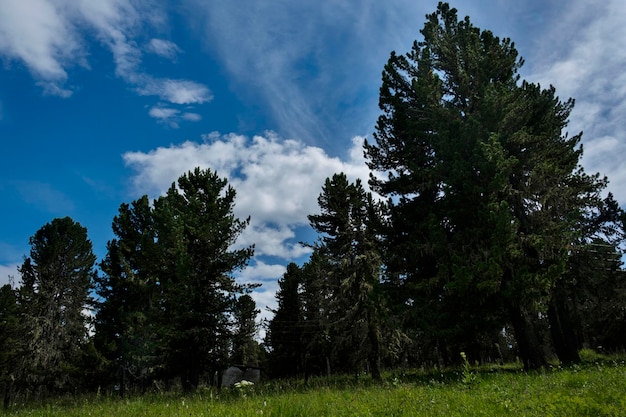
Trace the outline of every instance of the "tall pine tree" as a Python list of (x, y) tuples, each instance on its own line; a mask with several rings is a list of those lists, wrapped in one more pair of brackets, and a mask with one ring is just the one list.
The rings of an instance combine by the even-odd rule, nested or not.
[(22, 332), (26, 342), (23, 345), (24, 352), (21, 379), (28, 387), (42, 394), (58, 392), (77, 388), (81, 372), (75, 365), (80, 362), (82, 348), (88, 341), (88, 328), (89, 320), (84, 311), (92, 305), (90, 293), (93, 287), (95, 273), (94, 266), (96, 258), (92, 251), (92, 245), (87, 236), (87, 230), (69, 217), (55, 219), (38, 230), (30, 239), (30, 257), (26, 258), (19, 270), (22, 276), (21, 285), (17, 293)]
[(374, 379), (380, 379), (380, 348), (382, 306), (379, 292), (382, 262), (380, 254), (376, 226), (382, 214), (380, 205), (375, 203), (370, 193), (366, 193), (359, 179), (354, 183), (349, 183), (345, 174), (341, 173), (327, 179), (318, 200), (321, 213), (308, 216), (311, 226), (321, 235), (316, 250), (327, 259), (330, 266), (328, 278), (332, 293), (331, 297), (327, 300), (326, 311), (331, 327), (335, 352), (345, 369), (358, 373), (367, 363)]
[(380, 97), (381, 115), (378, 120), (374, 142), (364, 144), (369, 167), (383, 174), (370, 178), (373, 189), (393, 199), (391, 226), (387, 239), (393, 257), (389, 262), (390, 271), (400, 276), (406, 295), (417, 308), (428, 306), (420, 315), (422, 329), (444, 342), (458, 342), (458, 334), (473, 334), (472, 329), (488, 332), (501, 325), (500, 316), (505, 312), (514, 329), (521, 357), (527, 369), (541, 367), (547, 362), (537, 329), (537, 318), (546, 311), (550, 292), (565, 270), (569, 249), (578, 237), (577, 220), (591, 198), (606, 186), (606, 179), (585, 175), (579, 164), (582, 151), (579, 145), (581, 135), (570, 137), (563, 133), (574, 101), (559, 101), (554, 89), (520, 81), (517, 72), (523, 63), (510, 39), (500, 39), (488, 31), (475, 27), (468, 18), (459, 21), (455, 9), (441, 2), (436, 12), (428, 16), (422, 32), (423, 41), (415, 43), (407, 55), (392, 54), (384, 69)]

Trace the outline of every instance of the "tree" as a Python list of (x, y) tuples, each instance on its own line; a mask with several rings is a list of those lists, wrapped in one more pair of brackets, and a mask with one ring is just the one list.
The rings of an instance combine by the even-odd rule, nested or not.
[(98, 306), (95, 325), (96, 333), (95, 339), (97, 348), (109, 362), (110, 366), (107, 377), (112, 384), (119, 376), (120, 391), (123, 395), (127, 386), (147, 387), (151, 380), (158, 377), (158, 371), (163, 367), (158, 346), (160, 338), (157, 318), (161, 312), (159, 308), (162, 295), (158, 275), (161, 259), (157, 244), (157, 234), (149, 201), (147, 195), (129, 204), (123, 203), (113, 221), (112, 228), (116, 238), (107, 243), (107, 255), (100, 265), (104, 274), (97, 279), (96, 291), (101, 301)]
[(301, 337), (304, 354), (304, 378), (306, 383), (311, 375), (330, 375), (333, 368), (331, 364), (334, 352), (334, 339), (330, 313), (334, 287), (329, 277), (331, 266), (328, 257), (322, 254), (319, 248), (314, 248), (310, 258), (302, 267), (300, 290), (301, 294), (302, 316)]
[[(452, 334), (471, 334), (471, 328), (478, 326), (488, 332), (500, 325), (500, 317), (504, 311), (514, 329), (521, 357), (527, 369), (541, 367), (547, 362), (537, 330), (537, 320), (546, 310), (550, 292), (565, 270), (569, 249), (580, 233), (576, 226), (581, 214), (606, 185), (606, 179), (586, 175), (579, 164), (583, 149), (579, 146), (581, 134), (571, 137), (563, 134), (574, 100), (560, 102), (553, 87), (546, 89), (519, 79), (517, 72), (523, 63), (510, 39), (501, 39), (472, 25), (468, 17), (458, 22), (456, 10), (440, 2), (437, 11), (429, 15), (421, 32), (425, 40), (414, 43), (412, 50), (404, 56), (393, 53), (384, 69), (380, 97), (381, 115), (378, 120), (374, 143), (364, 143), (369, 168), (387, 175), (371, 176), (373, 190), (392, 198), (391, 225), (386, 241), (395, 257), (388, 262), (392, 272), (400, 276), (413, 302), (437, 312), (437, 337), (441, 336), (441, 324)], [(445, 316), (464, 318), (449, 323)]]
[(232, 328), (237, 296), (255, 287), (235, 283), (232, 273), (244, 267), (253, 253), (253, 246), (234, 250), (233, 243), (250, 221), (236, 219), (233, 214), (235, 190), (210, 170), (196, 169), (183, 175), (151, 206), (146, 195), (130, 205), (122, 204), (113, 224), (113, 230), (117, 238), (109, 242), (107, 255), (101, 266), (106, 275), (99, 281), (98, 292), (103, 299), (98, 314), (97, 326), (99, 345), (109, 359), (117, 363), (132, 382), (142, 386), (154, 379), (180, 378), (185, 391), (195, 389), (202, 375), (216, 370), (228, 360), (233, 340)]
[(234, 318), (233, 351), (231, 356), (233, 363), (251, 366), (259, 366), (259, 346), (255, 339), (258, 328), (256, 321), (256, 317), (261, 311), (256, 308), (256, 304), (252, 297), (248, 294), (244, 294), (237, 298), (234, 309)]
[(304, 371), (304, 344), (305, 338), (303, 334), (306, 325), (304, 321), (302, 299), (300, 292), (303, 278), (303, 271), (296, 263), (290, 263), (282, 277), (278, 281), (279, 288), (276, 294), (277, 309), (272, 311), (274, 315), (269, 323), (266, 338), (266, 344), (270, 346), (271, 350), (269, 357), (269, 374), (277, 377), (294, 377)]
[(601, 346), (611, 349), (621, 349), (625, 344), (623, 323), (626, 301), (626, 283), (621, 259), (625, 234), (624, 229), (625, 214), (610, 192), (603, 200), (598, 195), (588, 209), (581, 213), (579, 228), (581, 234), (572, 247), (565, 272), (560, 280), (555, 284), (549, 304), (548, 315), (555, 350), (562, 363), (575, 363), (581, 361), (577, 351), (584, 346)]
[(3, 396), (3, 405), (4, 409), (8, 408), (10, 404), (14, 384), (13, 382), (18, 375), (18, 369), (16, 365), (19, 361), (20, 346), (18, 306), (15, 292), (9, 283), (0, 288), (0, 391)]
[(196, 389), (201, 375), (208, 371), (215, 371), (227, 361), (232, 340), (232, 316), (237, 295), (255, 286), (237, 284), (232, 276), (233, 272), (244, 267), (253, 253), (253, 246), (235, 250), (231, 246), (250, 221), (236, 219), (233, 213), (235, 190), (214, 172), (197, 168), (178, 179), (169, 189), (166, 195), (155, 200), (153, 213), (161, 259), (159, 274), (159, 284), (163, 290), (162, 312), (167, 371), (180, 376), (184, 389)]
[(95, 276), (94, 266), (96, 258), (92, 251), (92, 245), (87, 236), (87, 230), (69, 217), (55, 219), (38, 230), (30, 239), (30, 257), (26, 258), (19, 271), (22, 277), (21, 286), (17, 293), (22, 330), (26, 342), (24, 346), (25, 361), (22, 370), (22, 378), (31, 388), (51, 392), (75, 388), (81, 371), (74, 366), (80, 361), (82, 348), (88, 341), (88, 319), (84, 312), (92, 303), (90, 294)]
[(382, 264), (375, 227), (381, 216), (381, 207), (373, 201), (371, 194), (365, 192), (359, 179), (353, 184), (349, 183), (345, 174), (341, 173), (327, 179), (318, 200), (321, 213), (308, 216), (311, 225), (321, 236), (316, 248), (322, 256), (327, 257), (331, 267), (328, 277), (332, 291), (332, 296), (325, 307), (335, 336), (334, 344), (337, 351), (342, 351), (343, 361), (353, 372), (358, 372), (364, 362), (368, 363), (373, 378), (380, 379), (380, 331), (382, 304), (378, 291)]

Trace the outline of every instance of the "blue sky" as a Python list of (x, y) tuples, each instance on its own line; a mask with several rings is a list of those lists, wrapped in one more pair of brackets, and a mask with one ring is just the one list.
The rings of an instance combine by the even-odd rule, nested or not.
[[(256, 244), (256, 257), (238, 279), (264, 283), (255, 296), (261, 307), (272, 304), (277, 281), (289, 261), (301, 261), (308, 253), (296, 242), (313, 239), (305, 216), (317, 210), (316, 198), (326, 177), (343, 170), (351, 179), (368, 177), (360, 146), (364, 137), (371, 137), (378, 112), (377, 102), (381, 71), (392, 49), (404, 54), (418, 36), (426, 15), (435, 10), (437, 1), (380, 0), (244, 0), (229, 2), (209, 0), (0, 0), (0, 269), (0, 285), (12, 274), (19, 281), (16, 269), (29, 250), (28, 238), (52, 218), (70, 216), (87, 228), (98, 258), (103, 258), (107, 241), (113, 237), (110, 225), (121, 202), (129, 202), (145, 194), (157, 197), (182, 173), (197, 166), (210, 167), (229, 180), (238, 192), (236, 215), (253, 218), (239, 245)], [(475, 24), (502, 37), (511, 37), (526, 62), (520, 74), (529, 81), (555, 85), (560, 96), (578, 99), (568, 131), (584, 131), (585, 170), (609, 175), (611, 190), (623, 206), (626, 201), (626, 47), (626, 3), (620, 0), (592, 4), (586, 0), (565, 0), (512, 2), (501, 0), (467, 0), (455, 3), (461, 17), (469, 15)]]

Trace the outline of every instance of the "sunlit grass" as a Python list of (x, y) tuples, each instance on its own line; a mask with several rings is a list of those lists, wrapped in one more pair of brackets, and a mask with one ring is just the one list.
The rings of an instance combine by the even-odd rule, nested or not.
[(218, 391), (206, 388), (191, 396), (168, 394), (153, 394), (125, 399), (110, 397), (97, 397), (59, 400), (38, 406), (19, 404), (6, 415), (15, 416), (111, 416), (115, 417), (148, 416), (392, 416), (626, 416), (626, 366), (623, 361), (597, 356), (583, 365), (566, 368), (554, 367), (542, 372), (525, 373), (515, 366), (502, 369), (473, 368), (471, 384), (464, 382), (463, 370), (428, 372), (399, 372), (387, 375), (383, 384), (377, 384), (366, 377), (313, 378), (306, 386), (299, 380), (274, 381), (262, 384)]

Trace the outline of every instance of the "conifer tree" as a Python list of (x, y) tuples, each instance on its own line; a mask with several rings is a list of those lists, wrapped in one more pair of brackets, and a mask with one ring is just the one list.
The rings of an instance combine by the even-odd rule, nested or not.
[(88, 342), (88, 317), (83, 312), (93, 304), (90, 293), (93, 287), (95, 273), (94, 266), (96, 258), (92, 251), (92, 245), (87, 236), (87, 230), (69, 217), (53, 219), (37, 231), (30, 239), (30, 257), (26, 258), (19, 270), (22, 276), (21, 285), (17, 293), (18, 298), (21, 331), (24, 338), (21, 372), (21, 381), (38, 393), (46, 394), (77, 388), (81, 370), (76, 368), (76, 364), (80, 363), (82, 347)]
[(278, 281), (279, 288), (276, 294), (277, 308), (273, 311), (274, 315), (269, 323), (266, 338), (266, 343), (271, 349), (269, 357), (269, 374), (275, 377), (294, 377), (303, 372), (304, 364), (304, 344), (306, 336), (304, 334), (306, 326), (303, 313), (303, 302), (300, 288), (303, 284), (303, 271), (296, 263), (290, 263), (282, 277)]
[(383, 175), (371, 176), (371, 186), (382, 195), (392, 198), (391, 226), (386, 238), (393, 258), (389, 260), (390, 271), (401, 277), (407, 299), (427, 314), (435, 312), (431, 319), (420, 313), (422, 328), (438, 339), (450, 342), (450, 334), (473, 334), (472, 327), (487, 325), (486, 331), (501, 325), (499, 316), (505, 312), (514, 329), (521, 357), (527, 368), (539, 368), (547, 362), (537, 329), (537, 318), (546, 311), (550, 292), (565, 270), (569, 248), (579, 235), (577, 219), (606, 185), (606, 179), (585, 174), (579, 163), (582, 153), (580, 134), (570, 137), (564, 133), (574, 101), (560, 101), (553, 87), (546, 88), (520, 80), (517, 72), (523, 63), (512, 42), (475, 27), (468, 18), (458, 21), (456, 10), (440, 2), (436, 12), (429, 15), (422, 31), (423, 41), (415, 43), (407, 55), (392, 54), (384, 69), (380, 97), (381, 115), (378, 120), (374, 142), (364, 144), (369, 167)]
[(380, 207), (373, 200), (371, 194), (365, 192), (359, 179), (353, 184), (348, 182), (346, 175), (342, 173), (327, 179), (318, 200), (321, 213), (308, 216), (312, 227), (321, 235), (316, 248), (322, 256), (326, 257), (329, 264), (328, 279), (332, 294), (325, 306), (325, 312), (330, 323), (335, 351), (349, 370), (358, 372), (366, 362), (374, 378), (380, 380), (380, 345), (381, 301), (379, 289), (382, 260), (381, 260), (375, 226), (381, 215)]

